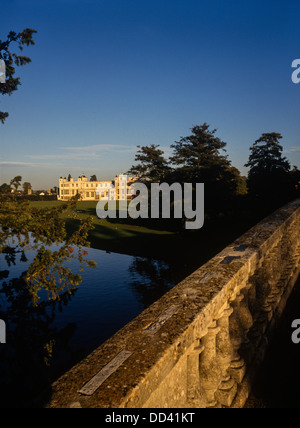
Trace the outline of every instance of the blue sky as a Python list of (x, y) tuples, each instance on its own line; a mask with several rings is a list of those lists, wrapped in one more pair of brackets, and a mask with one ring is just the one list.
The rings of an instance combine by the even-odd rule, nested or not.
[(37, 30), (36, 45), (25, 50), (26, 54), (32, 58), (32, 64), (17, 70), (22, 82), (21, 88), (10, 97), (0, 97), (0, 110), (9, 112), (10, 116), (5, 125), (0, 126), (0, 183), (7, 182), (16, 175), (22, 175), (24, 181), (30, 181), (35, 189), (52, 187), (58, 184), (59, 176), (86, 174), (96, 174), (99, 179), (112, 179), (115, 174), (126, 171), (133, 164), (137, 145), (159, 144), (167, 149), (175, 141), (190, 134), (190, 128), (206, 122), (218, 130), (216, 135), (227, 142), (227, 151), (232, 164), (245, 173), (244, 165), (249, 158), (249, 147), (265, 132), (282, 132), (285, 154), (293, 165), (300, 167), (299, 117), (300, 109), (300, 86), (292, 83), (292, 61), (300, 56), (299, 1), (255, 0), (249, 1), (209, 0), (5, 0), (0, 1), (0, 39), (4, 40), (10, 30), (20, 31), (28, 27)]

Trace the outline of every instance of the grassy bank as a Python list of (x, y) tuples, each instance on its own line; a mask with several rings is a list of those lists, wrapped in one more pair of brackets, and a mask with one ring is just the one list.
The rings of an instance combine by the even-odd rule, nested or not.
[[(94, 229), (89, 233), (89, 240), (93, 248), (104, 249), (121, 252), (138, 253), (142, 250), (147, 247), (146, 242), (170, 238), (175, 235), (167, 231), (152, 229), (137, 225), (125, 223), (118, 223), (110, 221), (106, 219), (99, 219), (96, 214), (96, 208), (97, 202), (90, 201), (86, 202), (80, 201), (76, 205), (76, 209), (66, 211), (63, 215), (67, 225), (67, 230), (71, 232), (77, 222), (88, 217), (92, 217)], [(31, 202), (30, 206), (37, 208), (52, 208), (64, 203), (60, 201), (39, 202)]]
[[(96, 214), (96, 202), (77, 202), (76, 209), (66, 211), (63, 216), (66, 222), (67, 230), (71, 232), (78, 221), (88, 216), (92, 217), (94, 229), (90, 231), (89, 236), (91, 247), (98, 249), (132, 255), (158, 258), (168, 260), (177, 260), (182, 264), (188, 264), (195, 269), (208, 260), (260, 220), (259, 216), (255, 217), (251, 216), (247, 217), (243, 216), (211, 222), (198, 231), (186, 231), (178, 233), (157, 228), (141, 226), (130, 220), (121, 220), (99, 219)], [(49, 201), (47, 202), (30, 202), (31, 206), (38, 208), (54, 207), (64, 202), (57, 201)]]

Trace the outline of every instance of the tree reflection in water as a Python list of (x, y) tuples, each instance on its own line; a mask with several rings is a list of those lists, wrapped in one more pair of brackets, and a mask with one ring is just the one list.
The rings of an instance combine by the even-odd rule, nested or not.
[[(7, 344), (0, 344), (0, 384), (1, 388), (0, 399), (0, 408), (9, 408), (37, 406), (42, 405), (42, 400), (47, 398), (51, 382), (57, 375), (57, 364), (52, 366), (53, 359), (59, 361), (61, 355), (68, 351), (68, 343), (74, 332), (77, 325), (70, 323), (64, 328), (51, 327), (57, 311), (61, 311), (69, 303), (76, 292), (75, 288), (60, 294), (59, 300), (49, 300), (46, 295), (42, 297), (37, 305), (33, 303), (32, 295), (24, 278), (27, 271), (23, 272), (19, 278), (9, 278), (10, 271), (4, 268), (0, 273), (0, 319), (5, 320), (7, 331)], [(1, 259), (2, 263), (6, 262), (8, 268), (27, 261), (24, 251), (20, 253), (9, 251)]]
[[(64, 351), (74, 330), (74, 325), (70, 324), (66, 328), (59, 331), (51, 326), (55, 312), (70, 301), (82, 279), (80, 273), (73, 273), (68, 263), (75, 261), (82, 272), (85, 266), (96, 267), (95, 263), (86, 259), (87, 252), (83, 247), (87, 245), (88, 232), (93, 227), (91, 218), (80, 221), (71, 233), (67, 233), (66, 224), (61, 214), (74, 213), (76, 201), (53, 207), (38, 208), (16, 198), (0, 196), (0, 317), (6, 324), (6, 344), (0, 344), (0, 384), (1, 390), (0, 407), (29, 407), (36, 392), (41, 399), (41, 391), (47, 389), (53, 376), (51, 361)], [(27, 259), (29, 253), (33, 257), (29, 264)]]
[[(131, 287), (137, 299), (144, 309), (152, 304), (173, 287), (176, 283), (174, 272), (170, 264), (162, 260), (139, 258), (141, 257), (135, 257), (129, 269), (132, 279)], [(142, 277), (143, 281), (140, 281)]]

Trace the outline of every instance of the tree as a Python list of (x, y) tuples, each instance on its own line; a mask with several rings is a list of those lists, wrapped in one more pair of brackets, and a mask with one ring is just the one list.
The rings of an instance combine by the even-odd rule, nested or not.
[(13, 178), (10, 183), (10, 186), (14, 186), (16, 193), (18, 189), (21, 185), (22, 178), (21, 176), (17, 176)]
[(29, 194), (31, 189), (32, 189), (32, 187), (31, 183), (27, 182), (24, 182), (23, 185), (23, 190), (25, 195), (28, 195)]
[(244, 166), (250, 168), (248, 176), (248, 185), (250, 193), (255, 196), (262, 198), (266, 200), (282, 198), (289, 198), (288, 194), (292, 191), (290, 171), (290, 162), (282, 155), (283, 149), (282, 145), (280, 145), (280, 140), (284, 137), (279, 133), (273, 132), (271, 133), (263, 133), (262, 135), (250, 148), (251, 153), (248, 161)]
[[(86, 259), (88, 252), (83, 247), (89, 246), (88, 233), (92, 227), (93, 219), (89, 218), (79, 222), (75, 220), (76, 224), (71, 231), (67, 231), (66, 223), (62, 216), (67, 210), (69, 218), (77, 202), (72, 202), (52, 208), (39, 208), (33, 207), (17, 198), (6, 198), (4, 194), (0, 194), (0, 253), (4, 253), (9, 265), (10, 262), (15, 263), (17, 254), (21, 254), (21, 259), (26, 259), (25, 252), (33, 250), (35, 255), (33, 261), (29, 266), (26, 272), (23, 272), (20, 279), (25, 287), (33, 307), (39, 306), (42, 290), (46, 291), (49, 301), (56, 301), (61, 300), (75, 290), (83, 278), (77, 273), (75, 275), (67, 264), (74, 258), (82, 271), (84, 266), (95, 267), (95, 262)], [(34, 45), (33, 36), (37, 31), (30, 29), (26, 29), (20, 33), (10, 32), (6, 41), (0, 41), (0, 60), (5, 61), (6, 71), (5, 83), (0, 83), (0, 94), (5, 95), (10, 95), (17, 90), (21, 83), (19, 78), (15, 76), (15, 66), (22, 66), (31, 62), (30, 58), (13, 53), (11, 45), (16, 42), (21, 52), (24, 46)], [(17, 176), (11, 180), (9, 186), (4, 184), (2, 188), (8, 190), (7, 187), (13, 186), (17, 192), (23, 177)], [(0, 112), (0, 119), (3, 124), (9, 113)], [(0, 271), (0, 277), (7, 278), (7, 271)], [(77, 215), (73, 214), (74, 220)]]
[(138, 150), (139, 149), (135, 157), (135, 161), (139, 163), (131, 167), (127, 174), (129, 174), (139, 177), (140, 181), (143, 181), (147, 183), (153, 182), (162, 182), (167, 179), (168, 174), (170, 173), (171, 169), (168, 162), (164, 157), (164, 152), (159, 149), (160, 145), (152, 145), (150, 146), (137, 146)]
[[(6, 74), (6, 83), (0, 83), (0, 93), (3, 95), (12, 95), (13, 92), (16, 91), (21, 84), (19, 77), (15, 77), (15, 73), (16, 71), (15, 66), (23, 66), (31, 62), (31, 60), (28, 56), (18, 55), (12, 51), (12, 44), (16, 43), (22, 53), (24, 45), (29, 46), (34, 44), (33, 36), (37, 31), (28, 28), (19, 33), (12, 31), (8, 34), (7, 38), (4, 42), (0, 40), (0, 60), (3, 60), (5, 62)], [(3, 124), (9, 115), (7, 112), (0, 112), (0, 120)]]
[(226, 155), (221, 154), (221, 151), (225, 152), (226, 143), (217, 137), (215, 136), (216, 130), (210, 130), (208, 124), (204, 123), (202, 126), (195, 126), (191, 129), (192, 135), (185, 137), (181, 137), (180, 141), (176, 142), (171, 146), (174, 150), (174, 154), (170, 159), (173, 164), (177, 166), (177, 172), (182, 180), (190, 182), (200, 182), (207, 176), (211, 175), (214, 170), (216, 175), (220, 169), (228, 168), (230, 164)]
[[(71, 330), (65, 328), (58, 333), (57, 326), (53, 326), (54, 314), (70, 301), (82, 279), (80, 274), (72, 272), (70, 262), (74, 261), (80, 272), (86, 267), (95, 267), (95, 263), (87, 258), (89, 253), (84, 247), (88, 246), (87, 237), (92, 224), (91, 218), (78, 222), (73, 214), (72, 232), (67, 233), (66, 224), (62, 216), (71, 215), (76, 204), (69, 203), (52, 208), (36, 208), (14, 197), (6, 199), (0, 195), (0, 252), (1, 256), (0, 277), (1, 282), (0, 293), (0, 317), (9, 325), (9, 345), (1, 348), (1, 361), (9, 362), (1, 367), (2, 381), (6, 391), (3, 403), (10, 406), (12, 401), (26, 407), (31, 401), (35, 402), (37, 391), (49, 384), (53, 375), (50, 365), (54, 354), (65, 348)], [(29, 265), (26, 255), (33, 251), (33, 261)], [(17, 265), (19, 269), (10, 271), (12, 265)], [(7, 368), (7, 377), (4, 373), (3, 367)], [(18, 359), (18, 367), (13, 363)], [(64, 339), (59, 341), (60, 333)]]
[(11, 185), (10, 187), (7, 183), (3, 183), (0, 187), (0, 194), (7, 194), (11, 193)]
[(97, 177), (96, 175), (92, 175), (90, 178), (91, 183), (92, 182), (96, 182), (97, 180), (98, 182)]
[(33, 305), (38, 305), (40, 298), (40, 291), (45, 289), (48, 293), (49, 300), (59, 300), (67, 293), (71, 292), (78, 286), (82, 279), (79, 274), (73, 274), (70, 268), (65, 264), (73, 258), (83, 270), (84, 266), (94, 267), (95, 263), (86, 259), (87, 251), (81, 247), (90, 245), (87, 241), (88, 233), (92, 226), (93, 218), (88, 218), (77, 223), (71, 234), (67, 232), (66, 223), (62, 216), (68, 210), (68, 217), (77, 203), (73, 202), (52, 208), (40, 208), (32, 207), (27, 203), (16, 199), (7, 201), (3, 200), (0, 205), (0, 252), (8, 255), (13, 261), (18, 253), (24, 254), (31, 249), (35, 252), (35, 256), (27, 271), (21, 275), (25, 282), (32, 299)]
[(215, 135), (216, 129), (211, 130), (209, 124), (205, 123), (202, 125), (191, 128), (192, 134), (186, 137), (182, 137), (170, 147), (174, 148), (174, 153), (170, 160), (176, 167), (174, 170), (174, 181), (180, 182), (197, 183), (205, 183), (205, 200), (206, 212), (212, 216), (225, 211), (226, 207), (230, 208), (232, 200), (247, 193), (246, 185), (238, 169), (232, 166), (225, 153), (227, 143), (223, 141)]
[(249, 175), (249, 180), (252, 177), (264, 174), (271, 174), (275, 172), (281, 172), (285, 173), (290, 171), (290, 164), (286, 158), (282, 156), (283, 148), (280, 144), (279, 140), (283, 138), (281, 134), (273, 132), (274, 133), (264, 133), (253, 145), (250, 149), (251, 152), (248, 163), (245, 166), (250, 168)]

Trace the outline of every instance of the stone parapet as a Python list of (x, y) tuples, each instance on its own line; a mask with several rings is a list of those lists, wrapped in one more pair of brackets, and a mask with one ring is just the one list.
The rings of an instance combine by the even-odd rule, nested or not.
[(52, 385), (52, 396), (46, 407), (129, 408), (188, 408), (243, 407), (251, 390), (252, 379), (264, 357), (268, 342), (280, 318), (290, 294), (299, 276), (300, 246), (300, 199), (280, 209), (246, 233), (161, 298)]

